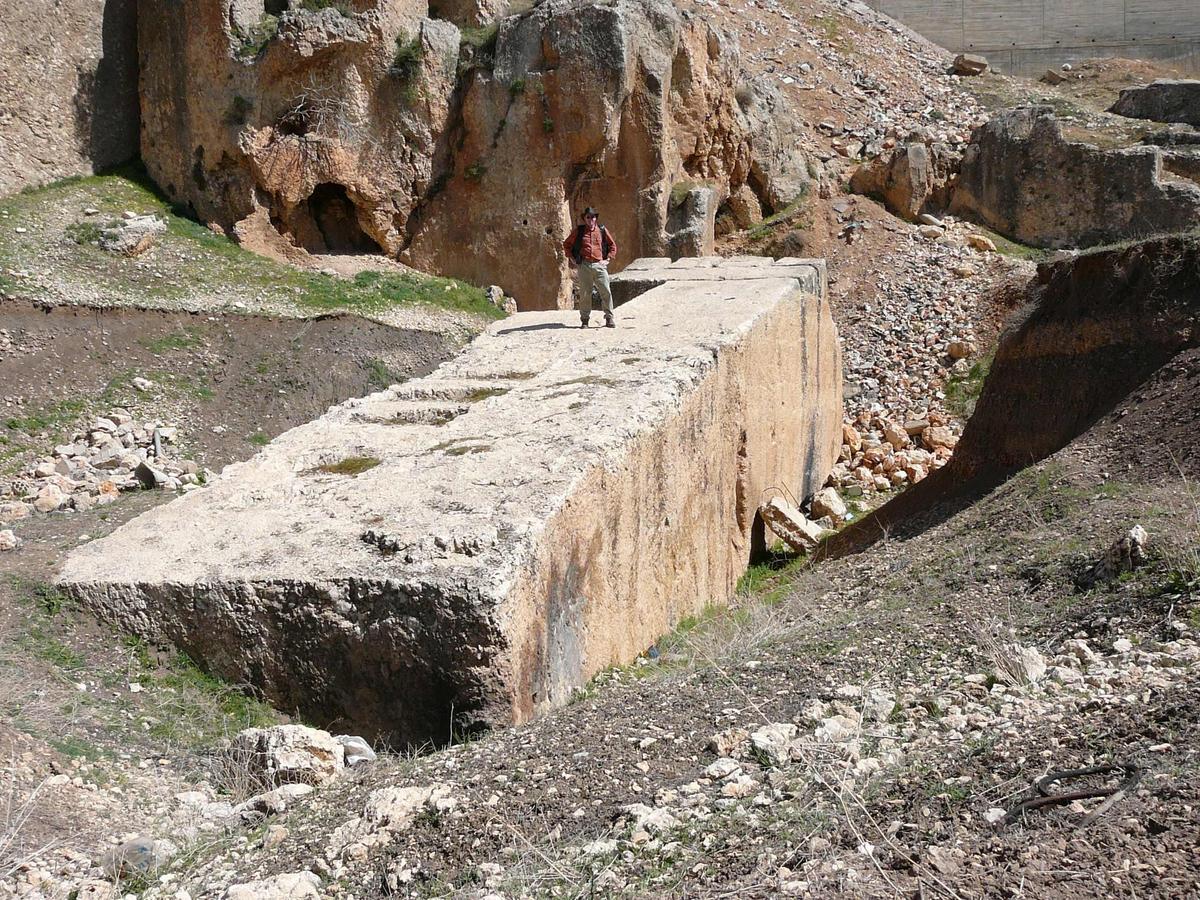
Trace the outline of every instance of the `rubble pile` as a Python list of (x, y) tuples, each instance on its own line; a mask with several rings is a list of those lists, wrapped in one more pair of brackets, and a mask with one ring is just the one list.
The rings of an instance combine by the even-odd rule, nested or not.
[(193, 460), (176, 456), (171, 452), (179, 429), (159, 421), (137, 422), (127, 410), (116, 409), (93, 420), (89, 428), (73, 434), (70, 441), (55, 447), (52, 455), (43, 457), (10, 480), (0, 485), (0, 525), (9, 524), (36, 514), (63, 511), (84, 511), (114, 502), (123, 491), (142, 489), (194, 490), (212, 476)]

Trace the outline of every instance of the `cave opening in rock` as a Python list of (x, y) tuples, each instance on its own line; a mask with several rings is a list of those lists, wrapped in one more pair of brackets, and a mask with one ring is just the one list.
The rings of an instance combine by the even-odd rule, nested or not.
[(268, 15), (280, 16), (289, 9), (288, 0), (265, 0), (264, 7), (264, 13)]
[(334, 183), (322, 183), (317, 186), (307, 200), (297, 207), (286, 223), (276, 223), (280, 230), (289, 232), (298, 244), (315, 253), (348, 254), (382, 253), (382, 248), (359, 225), (355, 206), (344, 186)]

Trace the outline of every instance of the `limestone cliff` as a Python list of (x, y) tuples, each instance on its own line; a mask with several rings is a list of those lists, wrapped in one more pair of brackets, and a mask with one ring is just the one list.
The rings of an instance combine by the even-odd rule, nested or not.
[(122, 163), (137, 155), (138, 110), (134, 12), (135, 0), (18, 0), (5, 6), (6, 24), (0, 28), (0, 196), (69, 175), (88, 173)]
[[(621, 242), (624, 261), (640, 255), (693, 255), (711, 250), (717, 209), (729, 196), (750, 197), (768, 214), (806, 190), (805, 160), (787, 126), (783, 98), (757, 83), (740, 83), (739, 50), (711, 27), (662, 0), (546, 0), (527, 12), (502, 18), (492, 29), (466, 28), (432, 17), (424, 0), (358, 0), (328, 4), (301, 0), (195, 0), (189, 4), (139, 0), (139, 35), (143, 115), (142, 154), (151, 175), (168, 194), (256, 249), (280, 252), (383, 252), (437, 273), (499, 284), (525, 308), (551, 308), (569, 299), (568, 268), (559, 245), (581, 206), (596, 205)], [(483, 4), (453, 13), (460, 22), (484, 21), (499, 9)]]

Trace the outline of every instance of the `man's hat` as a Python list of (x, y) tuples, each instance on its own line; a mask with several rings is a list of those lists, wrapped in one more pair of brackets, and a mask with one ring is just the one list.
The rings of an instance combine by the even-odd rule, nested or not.
[(594, 215), (598, 216), (598, 211), (594, 208), (589, 206), (583, 211), (582, 216), (584, 218)]

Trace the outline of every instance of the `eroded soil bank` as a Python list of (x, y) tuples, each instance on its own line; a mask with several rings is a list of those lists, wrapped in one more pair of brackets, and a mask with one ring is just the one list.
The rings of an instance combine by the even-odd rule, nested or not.
[[(120, 406), (139, 416), (168, 420), (180, 426), (182, 443), (200, 463), (214, 469), (249, 455), (277, 433), (310, 420), (335, 403), (428, 372), (458, 349), (455, 341), (440, 333), (394, 328), (352, 315), (331, 315), (300, 319), (87, 307), (40, 307), (30, 301), (0, 302), (0, 328), (8, 337), (0, 340), (0, 404), (0, 471), (11, 473), (32, 454), (49, 453), (57, 439), (85, 418)], [(133, 387), (134, 378), (149, 380), (154, 386), (144, 391)]]

